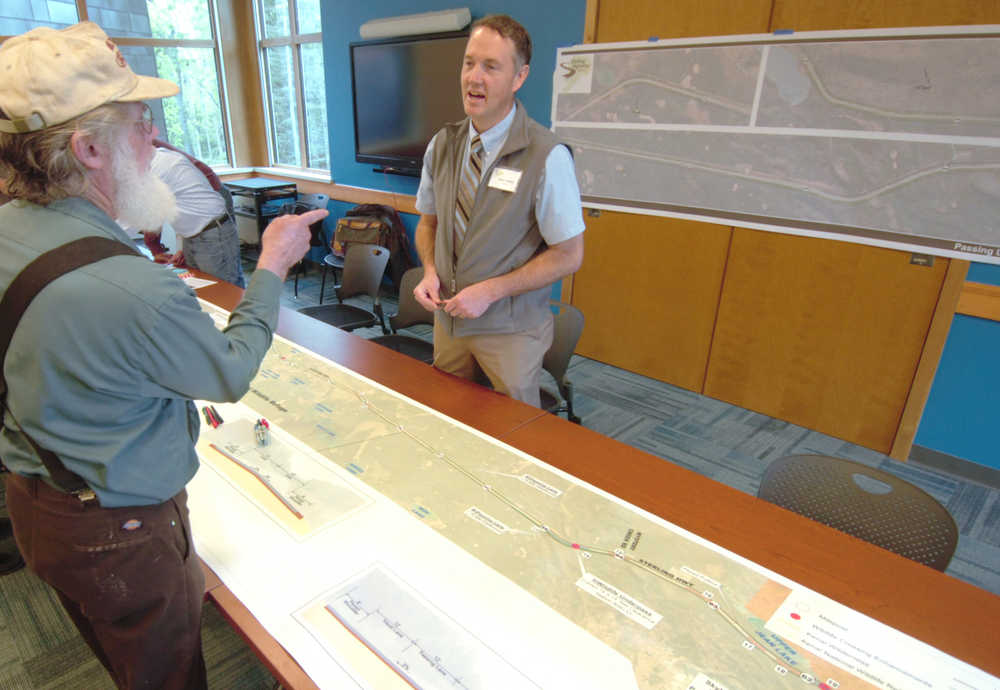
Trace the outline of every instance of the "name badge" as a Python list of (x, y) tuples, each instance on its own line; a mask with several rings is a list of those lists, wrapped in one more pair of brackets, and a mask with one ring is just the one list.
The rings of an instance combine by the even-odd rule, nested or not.
[(502, 167), (498, 167), (494, 169), (487, 186), (509, 192), (515, 192), (522, 175), (522, 171)]

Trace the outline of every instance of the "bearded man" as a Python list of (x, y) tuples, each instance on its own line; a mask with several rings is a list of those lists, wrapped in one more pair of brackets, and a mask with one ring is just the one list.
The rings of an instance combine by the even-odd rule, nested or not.
[[(8, 468), (7, 503), (17, 543), (29, 567), (52, 587), (86, 641), (120, 688), (205, 688), (200, 628), (204, 582), (190, 533), (184, 488), (199, 466), (194, 446), (199, 430), (199, 415), (191, 399), (234, 401), (245, 395), (273, 336), (283, 278), (309, 247), (309, 225), (327, 215), (325, 210), (276, 219), (263, 235), (259, 261), (248, 289), (222, 333), (200, 309), (194, 293), (171, 272), (139, 256), (110, 256), (63, 274), (44, 287), (28, 305), (11, 336), (3, 368), (7, 389), (0, 443), (0, 457)], [(171, 190), (148, 170), (157, 131), (144, 100), (173, 96), (179, 88), (170, 81), (134, 75), (115, 44), (94, 24), (86, 22), (58, 31), (43, 27), (7, 40), (0, 48), (0, 173), (13, 200), (0, 207), (0, 287), (6, 300), (12, 280), (39, 255), (82, 238), (97, 237), (133, 246), (114, 218), (131, 227), (158, 227), (175, 212)], [(11, 319), (0, 318), (4, 330), (14, 328)]]

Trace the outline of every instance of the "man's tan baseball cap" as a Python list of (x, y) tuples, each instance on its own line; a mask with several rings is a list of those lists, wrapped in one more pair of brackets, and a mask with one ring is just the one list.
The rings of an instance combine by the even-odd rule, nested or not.
[(41, 27), (7, 39), (0, 48), (0, 132), (13, 133), (33, 132), (66, 122), (104, 104), (117, 101), (132, 102), (173, 96), (179, 92), (178, 85), (168, 80), (135, 74), (129, 67), (119, 49), (98, 25), (88, 20), (61, 30)]

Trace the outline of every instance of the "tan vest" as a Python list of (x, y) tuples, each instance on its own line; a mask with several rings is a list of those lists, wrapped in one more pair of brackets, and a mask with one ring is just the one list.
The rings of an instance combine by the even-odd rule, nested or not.
[[(435, 266), (441, 281), (442, 294), (449, 297), (471, 284), (517, 269), (547, 247), (540, 233), (535, 217), (536, 194), (548, 154), (560, 142), (551, 132), (526, 116), (524, 106), (519, 102), (504, 146), (491, 166), (485, 172), (476, 193), (465, 236), (456, 253), (453, 246), (454, 208), (464, 160), (469, 121), (446, 124), (435, 141), (432, 164), (434, 195), (438, 219), (435, 248)], [(439, 309), (436, 314), (455, 336), (512, 333), (540, 326), (548, 316), (551, 285), (527, 293), (497, 300), (477, 319), (454, 319)], [(515, 193), (488, 186), (492, 172), (497, 166), (520, 171), (521, 176)]]

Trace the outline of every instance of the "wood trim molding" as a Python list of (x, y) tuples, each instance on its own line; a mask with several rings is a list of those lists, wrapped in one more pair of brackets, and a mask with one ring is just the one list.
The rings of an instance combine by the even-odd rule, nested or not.
[(560, 301), (569, 304), (573, 304), (573, 283), (576, 274), (574, 273), (561, 279), (560, 292)]
[[(392, 207), (403, 213), (419, 214), (415, 206), (416, 197), (412, 195), (395, 193), (372, 189), (310, 180), (268, 172), (266, 178), (297, 183), (298, 191), (308, 193), (320, 193), (329, 195), (332, 200), (342, 201), (355, 204), (372, 203), (387, 205)], [(233, 181), (260, 175), (232, 174), (234, 175), (219, 175), (223, 181)]]
[(583, 38), (583, 43), (595, 43), (597, 40), (597, 25), (599, 9), (599, 0), (587, 0), (585, 12), (585, 22)]
[(956, 313), (987, 319), (1000, 322), (1000, 286), (974, 282), (965, 282), (962, 289), (956, 309)]
[(331, 198), (356, 204), (369, 203), (375, 203), (391, 206), (401, 212), (420, 215), (415, 206), (416, 199), (415, 195), (399, 194), (380, 190), (329, 183), (325, 184), (319, 183), (313, 183), (326, 189)]
[(233, 144), (232, 161), (233, 166), (259, 166), (268, 164), (267, 138), (263, 107), (263, 100), (251, 3), (234, 0), (218, 0), (219, 30), (222, 47), (221, 58), (225, 65), (226, 86)]
[(917, 431), (954, 316), (970, 263), (966, 260), (951, 259), (941, 289), (907, 399), (903, 409), (889, 456), (897, 460), (906, 461), (909, 457)]

